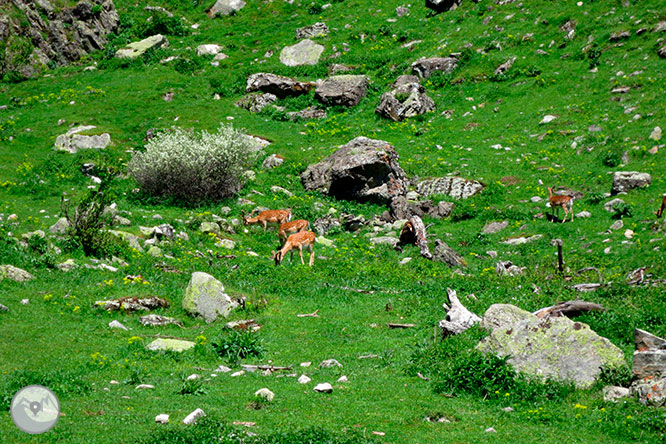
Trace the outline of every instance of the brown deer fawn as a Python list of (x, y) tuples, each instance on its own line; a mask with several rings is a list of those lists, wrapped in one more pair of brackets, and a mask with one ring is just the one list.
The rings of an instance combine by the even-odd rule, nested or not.
[(291, 209), (289, 208), (285, 210), (268, 210), (260, 212), (256, 217), (243, 216), (244, 225), (248, 225), (262, 223), (265, 232), (268, 224), (275, 225), (279, 225), (291, 221)]
[(291, 251), (293, 256), (294, 249), (298, 249), (301, 262), (304, 266), (304, 261), (302, 252), (304, 248), (310, 251), (310, 255), (309, 266), (312, 266), (314, 262), (314, 251), (313, 247), (315, 242), (316, 237), (315, 233), (308, 231), (303, 231), (297, 233), (291, 234), (288, 238), (282, 249), (274, 253), (273, 256), (276, 266), (281, 263), (287, 253)]
[(548, 187), (549, 196), (548, 200), (554, 215), (555, 213), (555, 208), (561, 207), (564, 211), (565, 215), (562, 224), (566, 221), (569, 213), (571, 213), (571, 220), (573, 223), (574, 216), (572, 207), (574, 198), (572, 196), (564, 195), (554, 195), (552, 187)]
[(657, 218), (661, 218), (663, 214), (666, 209), (666, 195), (665, 193), (663, 200), (659, 209), (655, 214), (656, 214)]
[(278, 236), (281, 246), (287, 241), (288, 235), (308, 230), (309, 226), (309, 222), (306, 220), (300, 219), (296, 220), (287, 222), (281, 224), (278, 229)]

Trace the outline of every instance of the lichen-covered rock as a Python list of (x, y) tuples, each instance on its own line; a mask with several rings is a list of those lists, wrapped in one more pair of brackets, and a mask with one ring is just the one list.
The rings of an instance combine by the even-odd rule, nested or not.
[(70, 226), (70, 224), (66, 217), (62, 217), (57, 220), (58, 221), (51, 226), (49, 228), (49, 232), (55, 234), (64, 234), (66, 233)]
[(146, 348), (153, 351), (165, 351), (182, 352), (189, 349), (194, 347), (196, 344), (191, 341), (181, 340), (165, 338), (158, 338), (147, 345)]
[(318, 22), (312, 25), (296, 29), (296, 38), (299, 39), (320, 37), (325, 36), (329, 34), (329, 29), (325, 23), (322, 22)]
[[(525, 313), (518, 321), (509, 325), (504, 325), (494, 328), (489, 336), (480, 342), (476, 349), (501, 356), (510, 356), (507, 362), (517, 370), (542, 379), (549, 378), (574, 382), (577, 387), (589, 387), (599, 375), (602, 367), (617, 368), (625, 365), (623, 352), (607, 339), (600, 336), (590, 329), (588, 325), (563, 317), (541, 319), (530, 313)], [(520, 316), (520, 312), (514, 310), (513, 314)]]
[(117, 230), (109, 230), (108, 232), (114, 236), (119, 237), (129, 244), (130, 247), (135, 249), (138, 251), (142, 252), (144, 251), (141, 245), (140, 245), (138, 236), (131, 233), (126, 232)]
[(301, 82), (289, 77), (282, 76), (270, 73), (262, 73), (254, 73), (248, 77), (246, 87), (246, 92), (251, 92), (260, 91), (265, 93), (269, 93), (281, 98), (289, 96), (296, 96), (306, 94), (314, 88), (314, 82)]
[(331, 155), (320, 162), (309, 166), (301, 176), (302, 183), (308, 191), (317, 190), (341, 199), (361, 201), (370, 201), (387, 204), (395, 197), (404, 195), (407, 189), (405, 173), (398, 163), (398, 155), (393, 146), (387, 142), (363, 137), (358, 137), (341, 147)]
[(270, 169), (275, 168), (283, 164), (285, 159), (281, 156), (277, 154), (271, 154), (270, 156), (266, 157), (262, 164), (262, 168), (266, 169)]
[(95, 126), (89, 125), (91, 126), (78, 126), (70, 129), (64, 134), (57, 136), (54, 146), (54, 149), (58, 151), (65, 151), (73, 154), (82, 149), (104, 149), (110, 144), (111, 140), (109, 133), (105, 133), (94, 135), (84, 135), (79, 133), (90, 131), (95, 129)]
[(422, 78), (427, 78), (436, 72), (449, 73), (455, 70), (458, 66), (458, 62), (456, 58), (448, 57), (436, 57), (432, 58), (423, 58), (412, 63), (412, 69), (415, 74)]
[(280, 62), (287, 66), (314, 65), (318, 63), (320, 57), (324, 50), (324, 46), (318, 44), (309, 39), (305, 39), (295, 45), (284, 47), (280, 53)]
[(339, 75), (332, 76), (323, 81), (315, 90), (315, 98), (325, 105), (337, 105), (350, 107), (358, 105), (362, 98), (366, 96), (368, 84), (368, 80), (366, 76), (362, 75)]
[(481, 327), (487, 330), (493, 330), (497, 328), (503, 328), (514, 324), (528, 317), (531, 313), (510, 304), (493, 304), (486, 311), (480, 324)]
[(243, 0), (217, 0), (215, 4), (208, 10), (207, 14), (211, 18), (215, 17), (219, 15), (229, 15), (237, 12), (243, 8), (247, 3)]
[(200, 224), (199, 231), (205, 234), (213, 233), (214, 234), (220, 234), (221, 230), (219, 224), (215, 222), (207, 222), (205, 221)]
[(465, 199), (474, 195), (483, 189), (484, 185), (477, 181), (454, 176), (443, 177), (423, 180), (418, 182), (416, 186), (418, 193), (423, 196), (429, 196), (433, 194), (443, 194), (448, 195), (457, 199)]
[(635, 351), (633, 357), (633, 372), (636, 379), (631, 387), (631, 391), (632, 395), (636, 395), (643, 401), (651, 405), (662, 406), (666, 400), (666, 340), (640, 329), (635, 329)]
[(34, 276), (28, 272), (20, 268), (10, 265), (0, 265), (0, 280), (1, 282), (4, 278), (18, 282), (25, 282), (34, 279)]
[(127, 45), (127, 47), (120, 49), (116, 52), (115, 57), (120, 58), (135, 59), (139, 57), (149, 50), (149, 49), (165, 47), (169, 45), (167, 38), (161, 34), (157, 34), (137, 42), (133, 42)]
[(630, 388), (632, 396), (636, 396), (641, 400), (652, 406), (662, 406), (666, 401), (666, 378), (660, 379), (642, 379), (634, 382)]
[(209, 274), (201, 272), (194, 272), (186, 289), (182, 304), (184, 310), (193, 315), (202, 317), (209, 323), (214, 321), (220, 316), (227, 317), (232, 310), (238, 306), (238, 302), (234, 301), (226, 294), (222, 283)]
[(375, 112), (386, 118), (396, 121), (401, 121), (407, 118), (426, 113), (435, 110), (435, 104), (433, 100), (425, 94), (425, 88), (419, 84), (415, 76), (402, 76), (398, 80), (393, 90), (383, 94), (377, 107)]
[(435, 239), (435, 249), (433, 255), (433, 260), (445, 263), (451, 267), (466, 267), (467, 264), (460, 254), (447, 245), (445, 242), (439, 239)]
[(249, 94), (234, 103), (235, 106), (242, 108), (254, 113), (258, 113), (262, 111), (267, 106), (272, 104), (277, 101), (277, 97), (273, 94), (269, 93), (252, 93), (254, 94)]
[(635, 188), (647, 186), (651, 184), (651, 174), (632, 171), (633, 172), (615, 172), (613, 176), (613, 181), (611, 194), (615, 195), (621, 192), (625, 192)]

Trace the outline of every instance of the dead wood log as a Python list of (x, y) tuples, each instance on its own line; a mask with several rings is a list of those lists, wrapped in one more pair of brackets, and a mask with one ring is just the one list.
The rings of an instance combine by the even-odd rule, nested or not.
[(605, 310), (602, 305), (594, 303), (577, 300), (560, 302), (552, 306), (542, 308), (533, 313), (536, 317), (543, 318), (565, 316), (570, 318), (578, 316), (584, 312), (595, 311), (603, 311)]
[(439, 321), (439, 326), (442, 330), (442, 336), (445, 337), (461, 333), (469, 328), (473, 325), (481, 321), (481, 318), (470, 311), (462, 305), (457, 296), (456, 291), (449, 288), (447, 288), (447, 293), (449, 301), (450, 307), (445, 304), (442, 305), (447, 309), (447, 314), (444, 320)]
[(430, 260), (432, 259), (432, 255), (429, 250), (427, 239), (426, 228), (423, 222), (419, 216), (413, 215), (403, 226), (400, 235), (400, 244), (413, 244), (419, 247), (421, 255), (425, 258)]
[(297, 314), (297, 317), (319, 317), (318, 313), (319, 309), (318, 309), (313, 312), (314, 313), (304, 314)]
[(402, 329), (411, 328), (415, 327), (415, 324), (409, 324), (391, 323), (387, 323), (387, 326), (392, 329)]

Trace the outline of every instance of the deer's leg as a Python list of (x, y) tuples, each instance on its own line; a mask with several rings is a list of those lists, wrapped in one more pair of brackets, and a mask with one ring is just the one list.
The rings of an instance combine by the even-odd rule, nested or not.
[(312, 267), (314, 262), (314, 249), (312, 246), (310, 249), (310, 257), (309, 266)]
[(304, 265), (304, 261), (302, 253), (302, 247), (299, 246), (299, 251), (298, 249), (300, 258), (302, 264)]

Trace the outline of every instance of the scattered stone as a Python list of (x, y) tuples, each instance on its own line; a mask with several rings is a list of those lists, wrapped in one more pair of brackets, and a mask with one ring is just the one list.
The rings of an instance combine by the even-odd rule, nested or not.
[(604, 401), (609, 402), (617, 402), (618, 399), (626, 398), (630, 396), (630, 389), (628, 388), (616, 386), (607, 386), (603, 388), (603, 397)]
[(164, 338), (158, 338), (147, 345), (146, 348), (153, 351), (166, 351), (181, 352), (193, 348), (196, 344), (191, 341), (174, 339)]
[(296, 31), (296, 38), (299, 39), (310, 38), (321, 37), (325, 36), (329, 34), (329, 29), (325, 23), (321, 22), (318, 22), (313, 25), (305, 27), (299, 28)]
[(426, 7), (431, 9), (437, 12), (443, 12), (451, 10), (455, 10), (462, 2), (462, 0), (426, 0)]
[(229, 322), (225, 324), (225, 328), (237, 330), (242, 330), (257, 331), (262, 327), (256, 323), (254, 319), (250, 319), (248, 320), (241, 320)]
[(278, 186), (271, 186), (271, 191), (274, 193), (280, 193), (284, 194), (289, 197), (292, 197), (293, 195), (294, 194), (290, 191), (282, 187)]
[(620, 219), (616, 221), (608, 228), (611, 230), (616, 231), (622, 229), (624, 226), (624, 224), (622, 220)]
[(433, 255), (433, 260), (445, 263), (451, 267), (466, 267), (467, 265), (462, 256), (450, 247), (443, 241), (436, 239), (435, 242), (435, 249)]
[(334, 359), (330, 359), (328, 360), (322, 361), (319, 366), (321, 368), (341, 367), (343, 365), (336, 360)]
[(182, 304), (183, 309), (190, 314), (203, 317), (207, 323), (213, 322), (220, 316), (227, 317), (232, 310), (238, 306), (238, 302), (232, 300), (225, 292), (222, 283), (209, 274), (201, 272), (194, 272), (186, 289)]
[(604, 209), (608, 212), (614, 213), (615, 211), (615, 206), (621, 204), (625, 204), (625, 201), (619, 198), (614, 198), (604, 204)]
[(34, 279), (33, 275), (26, 271), (17, 267), (10, 265), (0, 265), (0, 280), (1, 282), (4, 278), (18, 282), (25, 282)]
[(324, 105), (336, 105), (349, 107), (358, 105), (362, 98), (366, 96), (368, 81), (367, 77), (363, 75), (336, 75), (328, 78), (319, 84), (315, 90), (315, 98)]
[(168, 424), (169, 422), (169, 415), (167, 414), (160, 414), (155, 417), (155, 422), (157, 423), (164, 424)]
[(443, 58), (439, 57), (434, 58), (423, 58), (412, 63), (412, 71), (421, 78), (429, 78), (434, 72), (451, 73), (458, 67), (458, 59), (450, 57)]
[(171, 317), (168, 317), (155, 314), (151, 314), (142, 316), (138, 319), (140, 323), (145, 326), (162, 326), (166, 325), (173, 324), (180, 326), (182, 326), (181, 322)]
[(9, 308), (2, 304), (0, 304), (0, 312), (8, 312), (9, 310)]
[(333, 64), (329, 66), (329, 75), (333, 75), (338, 73), (341, 72), (347, 72), (352, 71), (356, 68), (342, 64)]
[(153, 245), (148, 249), (147, 253), (149, 256), (156, 257), (161, 257), (162, 255), (162, 250), (158, 247), (154, 245)]
[(189, 425), (196, 423), (196, 422), (199, 418), (204, 417), (206, 416), (205, 412), (202, 409), (198, 408), (197, 409), (190, 413), (183, 421), (184, 424)]
[(657, 126), (657, 127), (654, 128), (649, 137), (649, 139), (653, 140), (658, 141), (660, 140), (662, 136), (662, 132), (661, 128)]
[(262, 399), (268, 402), (272, 402), (274, 399), (274, 393), (267, 388), (263, 388), (258, 390), (254, 393), (255, 397), (261, 398)]
[(343, 383), (348, 382), (348, 377), (344, 375), (340, 377), (336, 382)]
[(508, 221), (504, 221), (500, 222), (493, 222), (487, 223), (484, 227), (482, 231), (485, 234), (494, 234), (504, 229), (508, 226)]
[(29, 305), (30, 301), (30, 300), (26, 298), (26, 299), (19, 300), (21, 301), (19, 302), (23, 305)]
[(342, 146), (330, 156), (316, 164), (309, 165), (301, 177), (302, 183), (307, 191), (320, 191), (340, 199), (362, 201), (369, 201), (387, 204), (395, 197), (404, 195), (407, 190), (407, 181), (405, 173), (398, 164), (398, 155), (394, 147), (386, 141), (358, 137)]
[(273, 94), (269, 93), (262, 93), (260, 94), (249, 94), (234, 103), (235, 106), (242, 108), (254, 113), (260, 113), (263, 109), (277, 101), (277, 97)]
[(196, 52), (198, 56), (202, 56), (209, 55), (214, 56), (218, 54), (222, 51), (222, 47), (220, 45), (214, 44), (201, 44), (203, 45), (199, 45), (196, 49)]
[(230, 375), (232, 377), (237, 377), (241, 376), (245, 374), (245, 372), (244, 370), (240, 370), (240, 371), (235, 372)]
[(296, 96), (306, 94), (314, 88), (314, 82), (301, 82), (289, 77), (286, 77), (270, 73), (262, 73), (251, 74), (247, 79), (246, 90), (248, 93), (258, 91), (265, 93), (269, 93), (277, 97), (282, 98), (290, 96)]
[(421, 195), (426, 197), (435, 194), (445, 194), (457, 199), (465, 199), (474, 195), (483, 189), (484, 185), (480, 182), (455, 176), (449, 176), (418, 181), (416, 185), (417, 192)]
[(442, 332), (442, 337), (447, 337), (453, 335), (460, 334), (481, 321), (481, 318), (464, 307), (458, 298), (455, 290), (447, 288), (447, 293), (449, 304), (444, 303), (443, 307), (448, 311), (445, 319), (439, 321), (438, 325)]
[[(418, 83), (418, 79), (414, 76), (401, 76), (396, 82), (392, 91), (383, 94), (375, 111), (377, 114), (395, 121), (401, 121), (407, 118), (426, 113), (435, 110), (435, 104), (433, 100), (425, 94), (425, 88)], [(407, 82), (401, 78), (408, 78)]]
[(514, 409), (511, 407), (504, 407), (506, 408), (502, 408), (502, 411), (509, 413), (514, 412)]
[(623, 352), (606, 339), (598, 335), (585, 324), (573, 321), (567, 317), (541, 318), (512, 306), (508, 314), (499, 314), (507, 305), (495, 305), (488, 309), (491, 314), (487, 320), (484, 314), (483, 325), (492, 327), (492, 333), (480, 342), (476, 348), (483, 352), (488, 352), (503, 356), (510, 356), (507, 361), (517, 370), (543, 379), (550, 378), (573, 381), (578, 387), (589, 387), (599, 375), (602, 367), (617, 368), (625, 365)]
[(300, 119), (306, 120), (317, 119), (323, 119), (327, 118), (327, 113), (323, 110), (311, 107), (306, 108), (300, 111), (292, 112), (288, 112), (287, 116), (293, 121)]
[(125, 48), (117, 50), (114, 57), (121, 58), (136, 59), (144, 54), (149, 49), (165, 47), (169, 45), (167, 38), (160, 33), (137, 42), (130, 43)]
[(662, 58), (666, 58), (666, 45), (657, 50), (659, 56)]
[(635, 348), (633, 364), (633, 373), (636, 379), (632, 384), (630, 389), (632, 395), (638, 395), (640, 400), (651, 405), (659, 406), (663, 405), (666, 400), (666, 340), (639, 329), (635, 329)]
[(272, 154), (269, 156), (263, 161), (262, 166), (265, 169), (270, 169), (275, 168), (283, 164), (285, 159), (281, 156), (277, 154)]
[(227, 249), (232, 250), (235, 248), (236, 244), (233, 240), (229, 239), (220, 239), (214, 244), (218, 247)]
[(287, 66), (314, 65), (318, 63), (320, 57), (324, 50), (324, 46), (318, 44), (309, 39), (305, 39), (295, 45), (284, 47), (280, 53), (280, 62)]
[(117, 320), (113, 320), (107, 325), (111, 328), (115, 329), (128, 330), (128, 328), (118, 321)]
[(544, 236), (542, 235), (532, 235), (534, 236), (523, 237), (525, 236), (510, 238), (500, 243), (510, 245), (519, 245), (535, 241), (536, 240), (540, 239)]
[(497, 76), (501, 75), (508, 71), (513, 65), (516, 59), (516, 57), (515, 56), (510, 58), (505, 62), (498, 66), (494, 72), (494, 75)]
[(152, 385), (148, 384), (140, 384), (136, 386), (135, 389), (141, 390), (142, 389), (152, 389), (156, 388)]
[(205, 234), (212, 233), (216, 234), (220, 234), (221, 230), (219, 225), (217, 223), (213, 222), (202, 222), (199, 227), (199, 231)]
[(96, 126), (91, 125), (87, 126), (78, 126), (70, 129), (64, 134), (57, 136), (54, 146), (54, 149), (58, 151), (65, 151), (73, 154), (82, 149), (104, 149), (110, 144), (111, 140), (110, 135), (107, 133), (96, 135), (83, 135), (82, 132), (90, 131), (96, 128)]
[(298, 382), (301, 384), (306, 384), (310, 382), (311, 382), (311, 378), (303, 374), (298, 378)]
[(496, 271), (499, 276), (505, 275), (514, 276), (518, 276), (523, 274), (527, 267), (519, 267), (515, 265), (510, 261), (499, 261), (496, 265)]
[(315, 386), (313, 390), (316, 392), (323, 393), (332, 393), (333, 389), (332, 385), (329, 383), (320, 383)]
[(169, 302), (164, 299), (157, 297), (144, 298), (130, 297), (117, 298), (119, 299), (100, 301), (95, 301), (95, 306), (109, 311), (123, 310), (127, 312), (136, 311), (146, 311), (159, 308), (165, 308), (169, 306)]
[(108, 230), (109, 233), (117, 237), (119, 237), (129, 244), (130, 247), (140, 252), (144, 251), (139, 242), (139, 238), (135, 235), (131, 233), (126, 232), (117, 230)]
[(219, 365), (215, 370), (216, 373), (227, 373), (232, 371), (232, 369), (224, 365)]
[(397, 245), (398, 241), (398, 239), (394, 237), (386, 236), (378, 236), (380, 237), (376, 237), (370, 238), (370, 242), (374, 245), (380, 245), (384, 244), (389, 245), (393, 248)]
[(398, 18), (400, 18), (404, 16), (409, 14), (409, 9), (406, 7), (402, 6), (398, 6), (395, 11)]
[(546, 124), (551, 122), (556, 119), (557, 119), (557, 116), (553, 115), (545, 115), (539, 123), (540, 124)]
[(215, 4), (207, 11), (208, 17), (213, 18), (219, 15), (230, 15), (235, 13), (241, 10), (247, 3), (243, 0), (217, 0)]
[(609, 41), (614, 42), (622, 40), (630, 37), (631, 35), (632, 34), (628, 31), (625, 30), (621, 31), (617, 31), (612, 33), (609, 38)]
[(635, 188), (649, 186), (652, 182), (650, 174), (631, 171), (633, 172), (615, 172), (613, 176), (613, 183), (611, 192), (612, 196), (621, 192), (625, 192)]
[(589, 218), (591, 217), (591, 213), (587, 211), (582, 211), (576, 214), (575, 213), (575, 217), (580, 218)]
[(496, 433), (496, 430), (492, 427), (490, 427), (485, 430), (486, 433)]
[(71, 225), (69, 222), (66, 217), (62, 217), (58, 219), (58, 221), (51, 226), (49, 228), (49, 232), (55, 234), (61, 234), (59, 235), (65, 234)]

